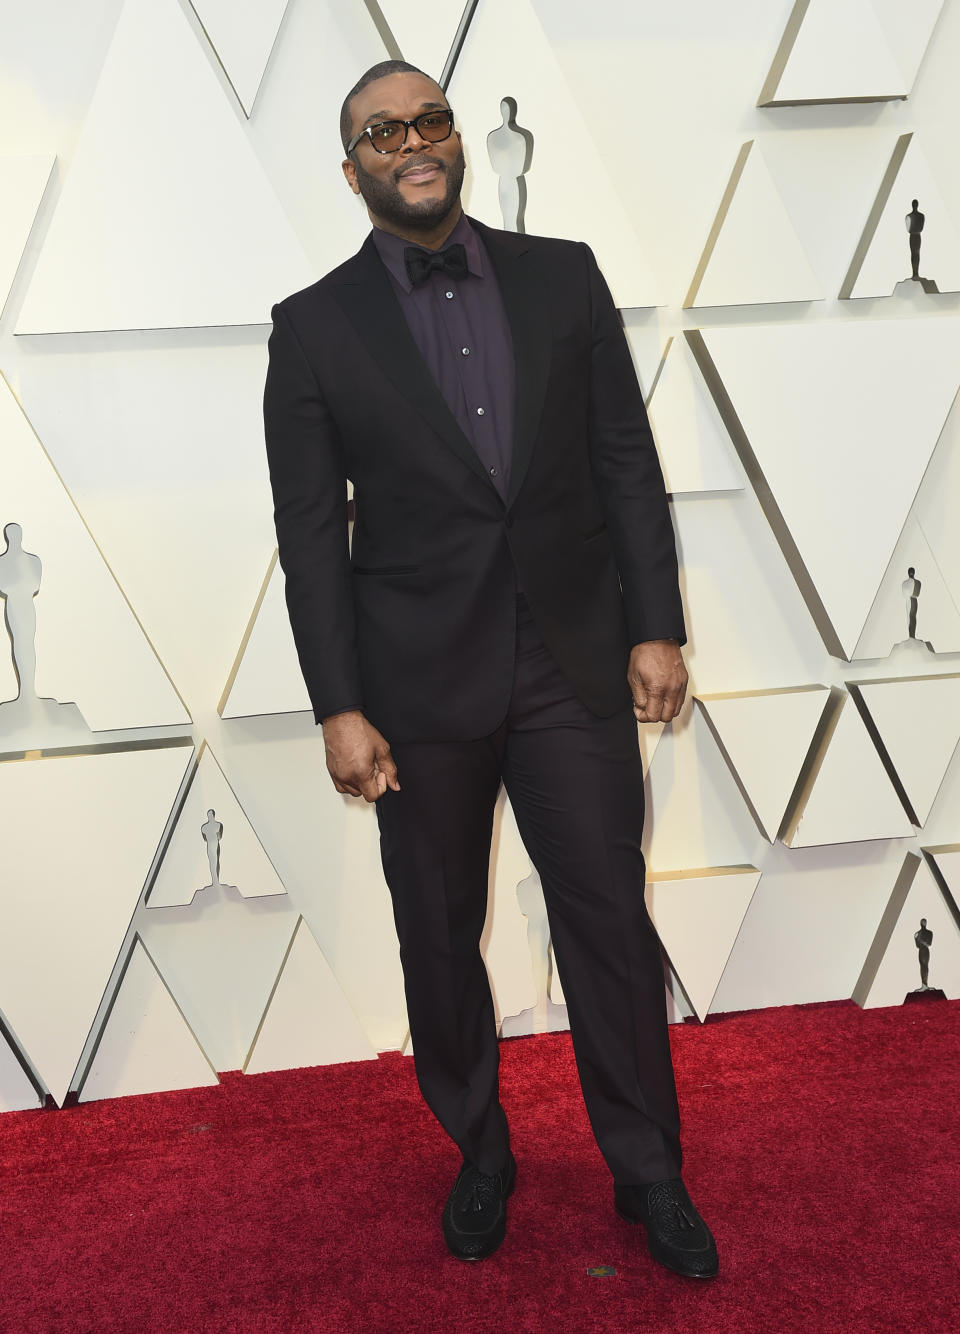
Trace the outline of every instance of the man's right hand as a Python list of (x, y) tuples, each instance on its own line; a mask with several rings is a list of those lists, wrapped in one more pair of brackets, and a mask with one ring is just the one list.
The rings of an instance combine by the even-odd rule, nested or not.
[(354, 796), (361, 796), (368, 802), (374, 802), (385, 793), (388, 787), (395, 791), (400, 791), (396, 766), (387, 741), (366, 719), (360, 710), (329, 716), (322, 722), (326, 754), (327, 767), (337, 792)]

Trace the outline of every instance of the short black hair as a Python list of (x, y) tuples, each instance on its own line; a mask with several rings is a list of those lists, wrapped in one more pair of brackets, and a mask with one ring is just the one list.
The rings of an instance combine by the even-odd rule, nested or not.
[(360, 78), (347, 94), (342, 104), (340, 115), (340, 132), (342, 144), (345, 152), (352, 136), (352, 117), (349, 105), (357, 95), (370, 84), (382, 78), (399, 73), (412, 73), (428, 77), (420, 68), (401, 60), (392, 59), (380, 62), (367, 70)]

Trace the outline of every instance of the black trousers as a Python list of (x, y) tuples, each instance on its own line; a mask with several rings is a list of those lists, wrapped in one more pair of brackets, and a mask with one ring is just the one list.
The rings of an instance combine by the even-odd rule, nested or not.
[(668, 1038), (661, 952), (644, 903), (643, 778), (634, 718), (629, 707), (611, 718), (596, 718), (575, 696), (540, 637), (523, 597), (519, 597), (515, 675), (508, 715), (493, 735), (466, 742), (412, 742), (393, 746), (401, 792), (388, 791), (377, 803), (383, 865), (394, 906), (417, 1076), (425, 1100), (467, 1160), (491, 1174), (506, 1163), (509, 1131), (498, 1093), (499, 1054), (493, 1002), (479, 943), (486, 914), (493, 813), (501, 782), (505, 784), (526, 849), (542, 880), (556, 962), (563, 986), (583, 1095), (597, 1143), (617, 1182), (640, 1185), (680, 1174), (679, 1113)]

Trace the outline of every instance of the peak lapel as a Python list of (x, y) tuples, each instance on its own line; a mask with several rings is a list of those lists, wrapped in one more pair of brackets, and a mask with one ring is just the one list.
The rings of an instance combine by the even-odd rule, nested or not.
[(513, 339), (516, 374), (514, 433), (507, 505), (512, 504), (518, 494), (530, 463), (541, 416), (550, 367), (552, 340), (544, 288), (538, 274), (535, 256), (523, 235), (493, 230), (471, 218), (471, 223), (480, 233), (496, 274)]
[(492, 482), (471, 444), (460, 428), (447, 405), (414, 340), (386, 270), (372, 241), (369, 237), (337, 284), (336, 298), (371, 354), (380, 372), (411, 402), (454, 453), (495, 492)]

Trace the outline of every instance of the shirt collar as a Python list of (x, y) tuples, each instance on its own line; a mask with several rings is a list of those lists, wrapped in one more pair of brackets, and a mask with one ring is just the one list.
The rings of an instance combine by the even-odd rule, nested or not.
[[(382, 261), (389, 272), (406, 294), (413, 289), (406, 271), (403, 252), (413, 243), (374, 226), (372, 232), (372, 238)], [(469, 274), (479, 278), (484, 276), (482, 247), (479, 236), (466, 215), (462, 214), (456, 225), (442, 246), (441, 251), (453, 244), (460, 243), (465, 249)]]

